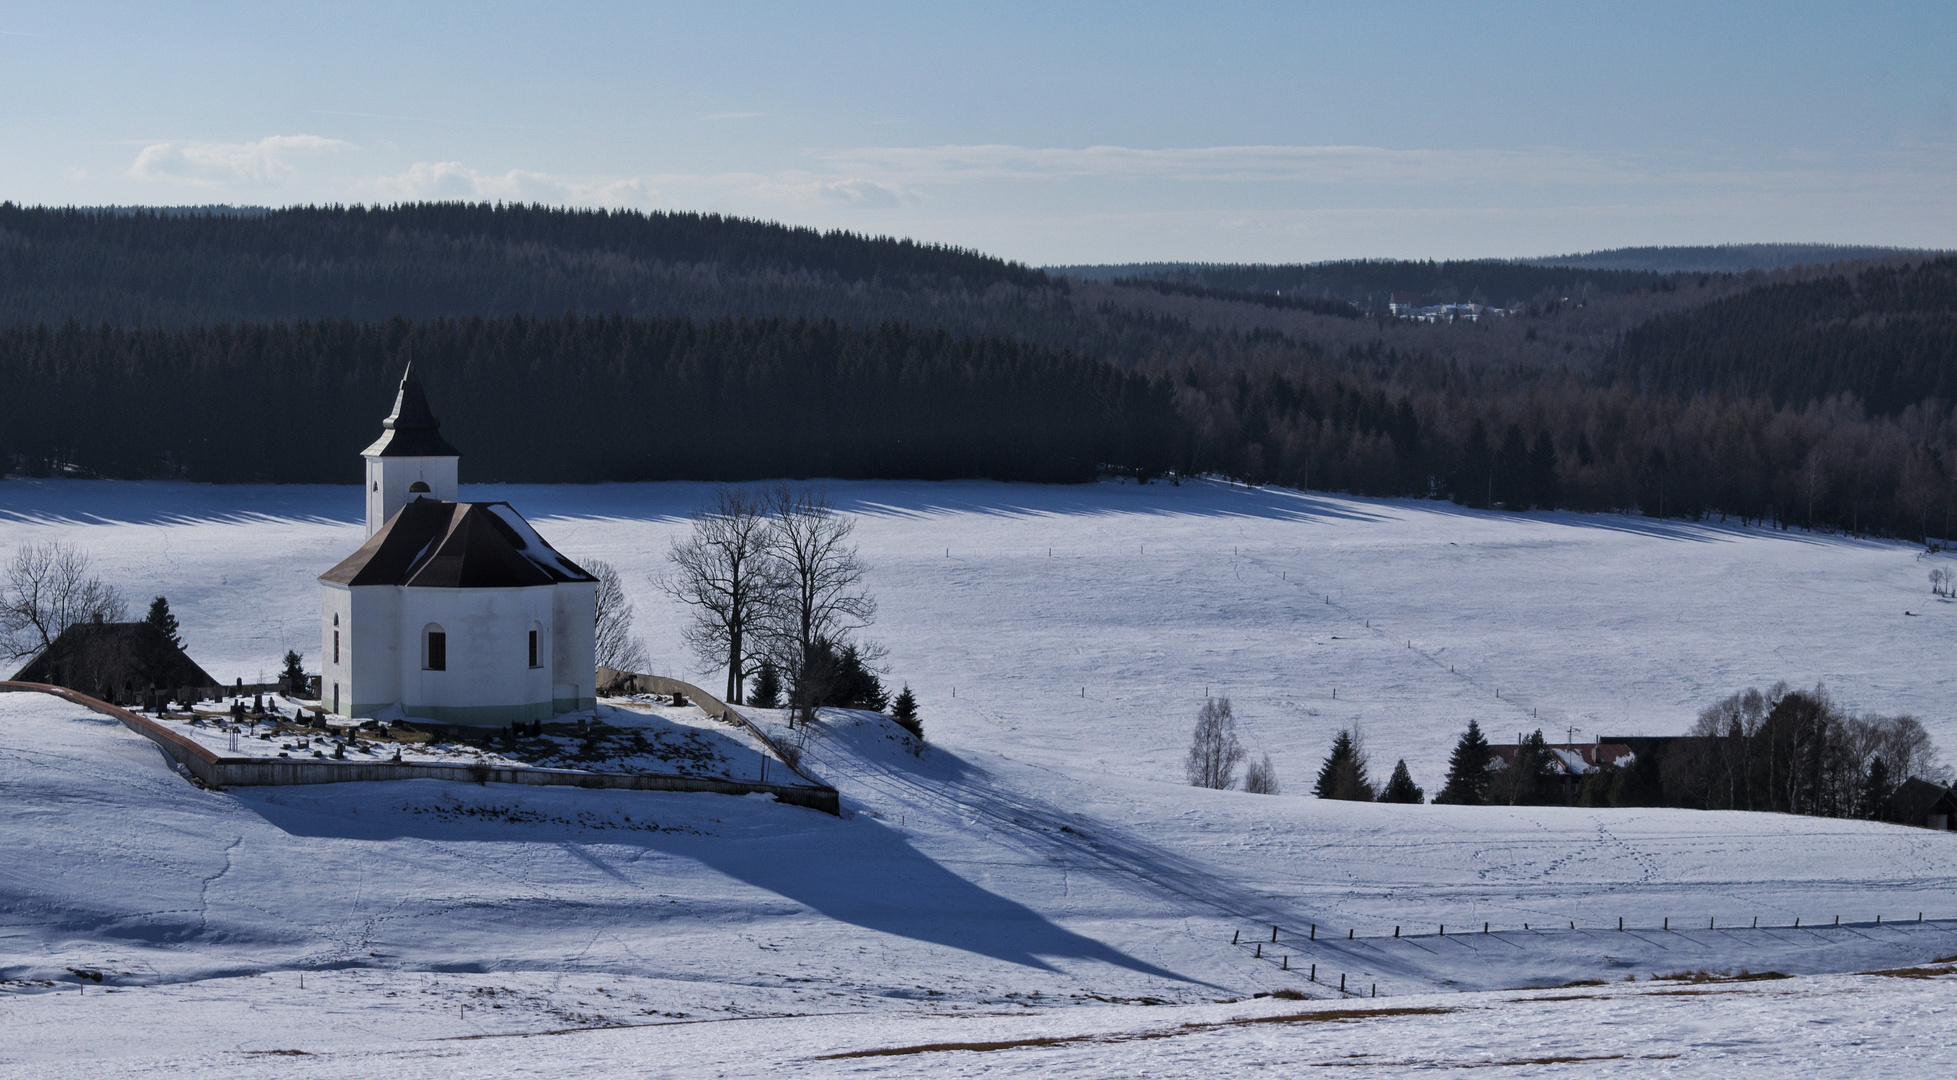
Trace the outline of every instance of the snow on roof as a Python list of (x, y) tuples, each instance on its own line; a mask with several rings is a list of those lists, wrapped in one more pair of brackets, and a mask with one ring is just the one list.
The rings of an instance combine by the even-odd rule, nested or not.
[(506, 502), (481, 504), (511, 528), (520, 540), (520, 554), (555, 578), (562, 580), (592, 580), (592, 576), (553, 548)]
[(1551, 752), (1558, 758), (1569, 772), (1580, 775), (1593, 771), (1594, 767), (1587, 762), (1581, 753), (1570, 750), (1551, 748)]

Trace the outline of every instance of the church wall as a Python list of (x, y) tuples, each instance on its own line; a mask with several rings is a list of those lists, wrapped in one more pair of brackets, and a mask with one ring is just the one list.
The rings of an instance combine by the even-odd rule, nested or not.
[[(521, 720), (546, 719), (555, 714), (552, 695), (556, 622), (553, 603), (555, 586), (501, 589), (397, 588), (401, 605), (396, 638), (401, 685), (400, 699), (408, 714), (442, 722), (486, 726)], [(447, 668), (440, 672), (425, 668), (425, 631), (433, 624), (446, 634)], [(528, 665), (528, 633), (539, 629), (538, 667)]]
[(458, 497), (458, 457), (366, 457), (366, 482), (367, 534), (370, 538), (403, 506), (422, 493), (409, 494), (408, 488), (417, 481), (425, 483), (431, 488), (426, 497), (439, 500), (455, 501)]
[[(399, 698), (399, 663), (396, 637), (391, 628), (396, 624), (397, 590), (386, 586), (352, 588), (332, 583), (321, 583), (321, 704), (334, 711), (335, 689), (339, 694), (337, 714), (350, 717), (369, 715)], [(334, 631), (340, 632), (339, 660), (335, 660)]]
[(595, 708), (595, 603), (597, 586), (596, 582), (566, 582), (554, 586), (553, 609), (556, 647), (552, 671), (554, 707), (561, 712)]

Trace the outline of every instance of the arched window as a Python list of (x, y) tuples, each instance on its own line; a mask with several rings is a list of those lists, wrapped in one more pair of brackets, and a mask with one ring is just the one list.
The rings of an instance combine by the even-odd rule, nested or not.
[(446, 671), (446, 634), (439, 625), (430, 623), (424, 630), (424, 670)]
[(409, 485), (408, 492), (411, 494), (423, 494), (430, 493), (431, 489), (427, 483), (418, 480)]
[(528, 666), (533, 669), (541, 667), (540, 641), (541, 637), (541, 623), (534, 622), (528, 633)]

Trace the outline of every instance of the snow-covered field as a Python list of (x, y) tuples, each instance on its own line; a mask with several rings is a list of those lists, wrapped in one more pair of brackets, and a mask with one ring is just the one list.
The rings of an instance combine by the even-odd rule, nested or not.
[[(1678, 988), (1650, 976), (1703, 969), (1837, 973), (1912, 966), (1956, 952), (1957, 837), (1889, 826), (1766, 815), (1329, 804), (1301, 796), (1336, 727), (1360, 720), (1381, 773), (1402, 755), (1431, 792), (1461, 726), (1595, 736), (1681, 732), (1701, 705), (1746, 685), (1823, 682), (1850, 708), (1915, 714), (1953, 751), (1954, 609), (1929, 597), (1926, 558), (1907, 545), (1616, 517), (1480, 514), (1449, 506), (1187, 485), (834, 484), (830, 491), (857, 520), (894, 680), (914, 687), (934, 749), (918, 758), (884, 720), (836, 713), (806, 749), (809, 768), (843, 792), (843, 820), (757, 798), (404, 782), (203, 793), (183, 782), (140, 737), (49, 697), (0, 694), (0, 979), (0, 1068), (57, 1076), (119, 1054), (119, 1071), (380, 1073), (404, 1064), (448, 1074), (586, 1071), (1195, 1073), (1221, 1063), (1403, 1067), (1601, 1056), (1592, 1068), (1783, 1074), (1866, 1061), (1924, 1074), (1953, 1057), (1936, 1017), (1953, 1004), (1951, 979), (1845, 975)], [(135, 600), (168, 594), (196, 660), (224, 681), (274, 672), (285, 647), (317, 652), (316, 575), (359, 543), (356, 489), (0, 482), (0, 552), (28, 538), (73, 541)], [(510, 499), (568, 556), (608, 559), (626, 573), (658, 671), (717, 686), (679, 650), (674, 609), (650, 581), (703, 485), (465, 489), (464, 497)], [(1198, 791), (1181, 784), (1180, 756), (1204, 693), (1231, 695), (1249, 745), (1275, 758), (1287, 796)], [(1454, 1010), (1319, 1022), (1231, 1023), (1326, 1008), (1374, 1008), (1326, 988), (1339, 972), (1383, 1006)], [(1047, 1045), (811, 1060), (864, 1049), (1026, 1039)], [(1593, 979), (1608, 985), (1550, 995), (1499, 991)], [(1322, 1000), (1249, 999), (1282, 988)], [(72, 968), (105, 975), (78, 994)]]

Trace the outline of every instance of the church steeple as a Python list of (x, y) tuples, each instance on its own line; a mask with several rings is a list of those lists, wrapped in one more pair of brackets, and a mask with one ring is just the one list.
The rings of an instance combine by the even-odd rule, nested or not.
[(455, 501), (457, 497), (457, 467), (460, 453), (439, 433), (441, 422), (434, 416), (419, 378), (410, 364), (402, 377), (392, 412), (382, 421), (383, 435), (361, 453), (366, 461), (367, 535), (371, 537), (403, 506), (419, 497)]
[(459, 452), (438, 433), (441, 423), (433, 414), (421, 383), (410, 363), (403, 375), (391, 414), (383, 420), (384, 435), (362, 453), (368, 457), (427, 456), (459, 456)]

